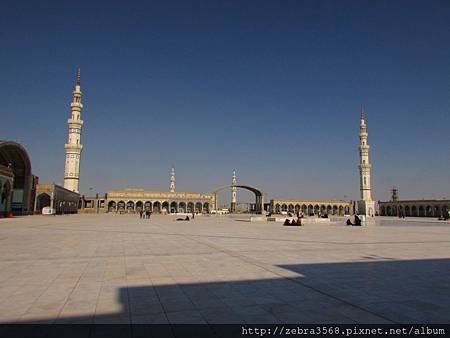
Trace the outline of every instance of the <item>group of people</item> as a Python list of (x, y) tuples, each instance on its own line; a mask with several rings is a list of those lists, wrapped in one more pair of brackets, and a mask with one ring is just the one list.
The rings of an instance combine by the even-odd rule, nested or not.
[(291, 220), (288, 218), (286, 218), (284, 223), (283, 225), (287, 226), (291, 225), (296, 226), (300, 226), (302, 225), (302, 221), (301, 221), (303, 217), (303, 214), (300, 214), (298, 211), (296, 220), (295, 218)]
[(353, 224), (349, 218), (346, 222), (347, 225), (361, 226), (362, 225), (361, 220), (358, 216), (358, 215), (355, 214), (354, 222)]
[(140, 218), (141, 219), (150, 219), (151, 213), (153, 213), (149, 210), (145, 210), (145, 211), (141, 209), (139, 212)]

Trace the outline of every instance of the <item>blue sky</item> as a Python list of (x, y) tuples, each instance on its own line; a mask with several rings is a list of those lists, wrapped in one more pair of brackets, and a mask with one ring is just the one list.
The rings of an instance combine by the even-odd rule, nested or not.
[(0, 115), (0, 138), (20, 141), (30, 153), (34, 172), (42, 182), (63, 183), (64, 154), (70, 103), (77, 67), (81, 67), (85, 126), (83, 130), (80, 187), (82, 193), (89, 193), (90, 187), (99, 192), (126, 187), (167, 190), (170, 165), (176, 165), (178, 191), (209, 191), (231, 181), (232, 168), (236, 168), (239, 182), (255, 185), (267, 192), (267, 197), (357, 199), (359, 195), (358, 168), (358, 134), (360, 105), (366, 106), (372, 166), (373, 199), (387, 200), (392, 185), (398, 186), (401, 198), (450, 198), (449, 157), (450, 95), (450, 1), (157, 1), (85, 1), (56, 1), (38, 2), (2, 1), (0, 7)]

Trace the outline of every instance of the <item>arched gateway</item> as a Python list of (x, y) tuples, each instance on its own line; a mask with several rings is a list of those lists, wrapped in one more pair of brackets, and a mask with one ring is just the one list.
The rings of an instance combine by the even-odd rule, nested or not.
[(34, 203), (35, 183), (35, 178), (32, 174), (31, 169), (31, 163), (27, 153), (23, 146), (15, 142), (0, 140), (0, 202), (0, 212), (5, 215), (10, 211), (17, 215), (32, 214)]
[[(264, 200), (263, 195), (264, 197), (263, 191), (253, 186), (247, 185), (238, 184), (236, 185), (231, 184), (229, 185), (225, 185), (218, 188), (212, 192), (214, 201), (214, 208), (216, 211), (218, 207), (217, 202), (217, 193), (225, 189), (234, 187), (248, 190), (254, 193), (255, 195), (256, 212), (257, 214), (261, 214), (263, 212), (264, 208)], [(230, 212), (235, 212), (235, 210), (230, 210), (232, 211)], [(232, 208), (233, 209), (233, 205)]]

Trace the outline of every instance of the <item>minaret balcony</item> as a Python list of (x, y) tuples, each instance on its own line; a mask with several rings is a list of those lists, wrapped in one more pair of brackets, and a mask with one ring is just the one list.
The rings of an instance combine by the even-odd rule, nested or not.
[(81, 152), (82, 148), (83, 150), (83, 145), (79, 144), (65, 144), (65, 149), (67, 150), (71, 150), (75, 152)]
[(72, 125), (83, 126), (83, 120), (68, 119), (67, 122), (67, 123)]
[(83, 108), (83, 104), (80, 102), (71, 102), (70, 106), (72, 107), (70, 108), (79, 108), (76, 110), (81, 110)]
[(364, 170), (366, 171), (370, 170), (372, 166), (371, 165), (370, 163), (362, 163), (358, 165), (358, 166), (360, 170)]

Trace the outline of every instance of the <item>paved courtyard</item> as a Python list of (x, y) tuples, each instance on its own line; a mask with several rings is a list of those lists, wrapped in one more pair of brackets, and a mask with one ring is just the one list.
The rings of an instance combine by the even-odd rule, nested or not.
[(337, 224), (284, 227), (279, 224), (262, 222), (246, 222), (226, 216), (197, 217), (190, 222), (176, 222), (174, 216), (152, 216), (152, 220), (141, 220), (135, 215), (101, 215), (37, 216), (0, 220), (0, 322), (81, 323), (366, 323), (450, 323), (450, 223), (414, 222), (384, 219), (381, 225), (370, 227), (349, 227)]

